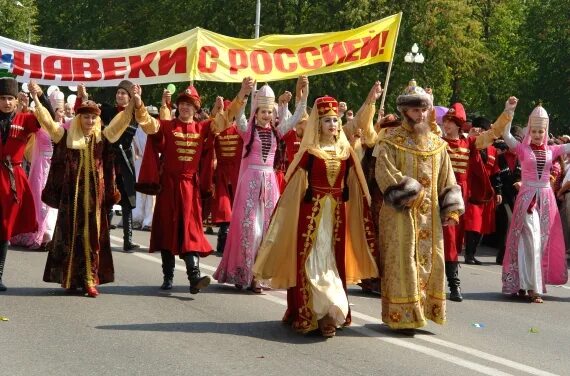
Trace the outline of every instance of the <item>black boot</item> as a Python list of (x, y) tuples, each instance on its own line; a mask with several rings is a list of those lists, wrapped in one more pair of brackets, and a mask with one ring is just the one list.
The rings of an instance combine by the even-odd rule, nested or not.
[(162, 250), (161, 253), (162, 264), (163, 276), (163, 283), (160, 288), (160, 289), (164, 290), (168, 290), (172, 289), (173, 285), (173, 281), (175, 265), (175, 258), (170, 251), (166, 251)]
[(445, 271), (448, 283), (450, 290), (450, 294), (449, 299), (452, 301), (459, 302), (463, 301), (463, 298), (461, 292), (460, 284), (460, 280), (458, 274), (458, 270), (459, 264), (456, 260), (455, 262), (451, 261), (445, 261)]
[(221, 222), (218, 232), (216, 251), (219, 253), (223, 253), (224, 250), (229, 228), (229, 223), (226, 222), (222, 223)]
[(502, 265), (503, 263), (504, 256), (505, 252), (505, 246), (501, 246), (498, 251), (496, 257), (496, 264), (498, 265)]
[(8, 241), (3, 241), (1, 242), (0, 243), (0, 292), (5, 290), (6, 292), (7, 288), (2, 282), (2, 277), (4, 269), (6, 256), (7, 255), (8, 245)]
[(127, 253), (132, 253), (136, 249), (141, 247), (137, 244), (132, 243), (132, 226), (133, 228), (132, 219), (132, 210), (130, 206), (123, 206), (122, 209), (123, 236), (124, 242), (123, 250)]
[(478, 265), (482, 265), (482, 262), (476, 259), (475, 255), (481, 236), (478, 232), (468, 231), (465, 234), (465, 241), (466, 245), (465, 252), (465, 264)]
[(182, 255), (185, 262), (187, 271), (188, 279), (190, 283), (190, 293), (195, 294), (199, 293), (201, 289), (206, 287), (210, 284), (211, 280), (209, 276), (201, 277), (199, 266), (199, 257), (196, 252), (193, 252)]

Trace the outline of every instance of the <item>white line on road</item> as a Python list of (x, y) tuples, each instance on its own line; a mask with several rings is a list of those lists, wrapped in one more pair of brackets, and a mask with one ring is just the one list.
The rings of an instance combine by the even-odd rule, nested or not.
[[(498, 376), (511, 375), (500, 370), (460, 358), (456, 356), (431, 348), (413, 343), (409, 340), (405, 340), (391, 337), (380, 337), (381, 334), (363, 326), (353, 323), (351, 328), (356, 331), (367, 336), (392, 344), (422, 353), (426, 355), (446, 361), (475, 371), (485, 375)], [(432, 336), (418, 334), (412, 338), (417, 339), (457, 351), (461, 351), (471, 356), (524, 372), (529, 374), (543, 376), (556, 376), (556, 374), (552, 373), (503, 358), (472, 348), (436, 338)], [(268, 291), (260, 297), (266, 300), (284, 306), (288, 305), (286, 300), (275, 295), (279, 294), (283, 295), (285, 291), (277, 290), (272, 291)], [(375, 324), (379, 323), (379, 319), (353, 310), (351, 310), (352, 316), (365, 322)], [(151, 262), (161, 263), (161, 259), (144, 253), (136, 252), (132, 255)], [(217, 268), (201, 263), (200, 268), (210, 271), (215, 271)], [(123, 242), (121, 238), (111, 235), (111, 239), (119, 242)], [(177, 265), (175, 270), (185, 271), (185, 266)], [(118, 243), (110, 244), (115, 247), (121, 247)]]

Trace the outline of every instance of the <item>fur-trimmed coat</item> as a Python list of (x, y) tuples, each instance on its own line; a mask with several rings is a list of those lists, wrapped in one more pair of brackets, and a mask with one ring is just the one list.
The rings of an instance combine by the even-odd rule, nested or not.
[(384, 204), (380, 210), (379, 221), (381, 258), (382, 320), (393, 328), (416, 328), (424, 326), (428, 319), (441, 324), (445, 322), (445, 287), (442, 221), (449, 218), (457, 219), (465, 210), (460, 188), (457, 184), (446, 148), (446, 143), (435, 134), (428, 133), (423, 140), (418, 140), (410, 127), (405, 124), (399, 127), (388, 129), (386, 135), (377, 145), (374, 154), (377, 158), (375, 174), (378, 185), (384, 196)]

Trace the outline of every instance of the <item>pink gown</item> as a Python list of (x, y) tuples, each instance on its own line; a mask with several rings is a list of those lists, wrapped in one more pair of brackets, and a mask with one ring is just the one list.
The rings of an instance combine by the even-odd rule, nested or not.
[[(242, 158), (239, 177), (232, 207), (232, 217), (222, 259), (213, 277), (219, 282), (247, 286), (252, 282), (253, 276), (252, 268), (263, 237), (267, 230), (273, 211), (281, 194), (274, 169), (274, 159), (278, 141), (271, 132), (271, 146), (264, 160), (262, 153), (262, 142), (258, 132), (256, 132), (249, 156)], [(285, 109), (280, 109), (281, 119), (280, 125), (276, 128), (279, 139), (298, 122), (307, 105), (304, 101), (297, 106), (294, 116), (284, 119)], [(246, 148), (253, 130), (253, 121), (244, 124), (245, 118), (238, 122), (238, 132), (244, 141), (243, 156), (246, 152)]]
[(32, 150), (31, 165), (30, 172), (28, 178), (30, 188), (34, 198), (36, 218), (38, 225), (38, 232), (21, 234), (11, 239), (11, 244), (23, 246), (32, 249), (37, 249), (52, 239), (53, 234), (57, 217), (57, 209), (52, 208), (42, 202), (41, 197), (42, 190), (45, 186), (50, 168), (53, 149), (52, 141), (46, 131), (40, 129), (35, 135), (35, 142)]
[[(541, 177), (538, 178), (536, 157), (527, 142), (519, 143), (513, 140), (507, 142), (517, 155), (521, 164), (522, 176), (522, 185), (516, 199), (507, 239), (502, 275), (503, 293), (514, 294), (520, 289), (532, 290), (540, 294), (546, 292), (546, 284), (556, 285), (565, 284), (568, 279), (568, 274), (564, 239), (560, 217), (555, 197), (549, 181), (551, 165), (558, 156), (570, 152), (570, 145), (546, 145), (546, 162)], [(536, 204), (529, 210), (532, 200), (536, 195)]]

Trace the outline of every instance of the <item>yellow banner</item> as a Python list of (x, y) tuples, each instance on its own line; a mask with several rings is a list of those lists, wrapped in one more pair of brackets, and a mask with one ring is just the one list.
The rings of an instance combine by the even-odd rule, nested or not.
[(255, 40), (234, 38), (199, 29), (197, 36), (196, 61), (192, 64), (193, 70), (190, 75), (193, 80), (231, 82), (238, 82), (248, 75), (254, 77), (259, 81), (274, 81), (297, 77), (301, 75), (315, 75), (351, 69), (381, 62), (389, 62), (393, 58), (401, 17), (400, 13), (352, 30), (317, 34), (295, 35), (268, 35)]
[(297, 77), (302, 74), (315, 75), (340, 71), (392, 60), (395, 48), (401, 17), (400, 13), (352, 30), (326, 33), (299, 35), (269, 35), (255, 40), (233, 38), (198, 28), (143, 46), (119, 50), (67, 50), (42, 47), (11, 40), (0, 36), (0, 73), (16, 76), (19, 81), (25, 82), (34, 79), (40, 84), (73, 85), (83, 83), (89, 86), (115, 86), (125, 78), (139, 84), (154, 84), (194, 80), (228, 82), (239, 82), (246, 76), (253, 76), (259, 81), (274, 81)]

